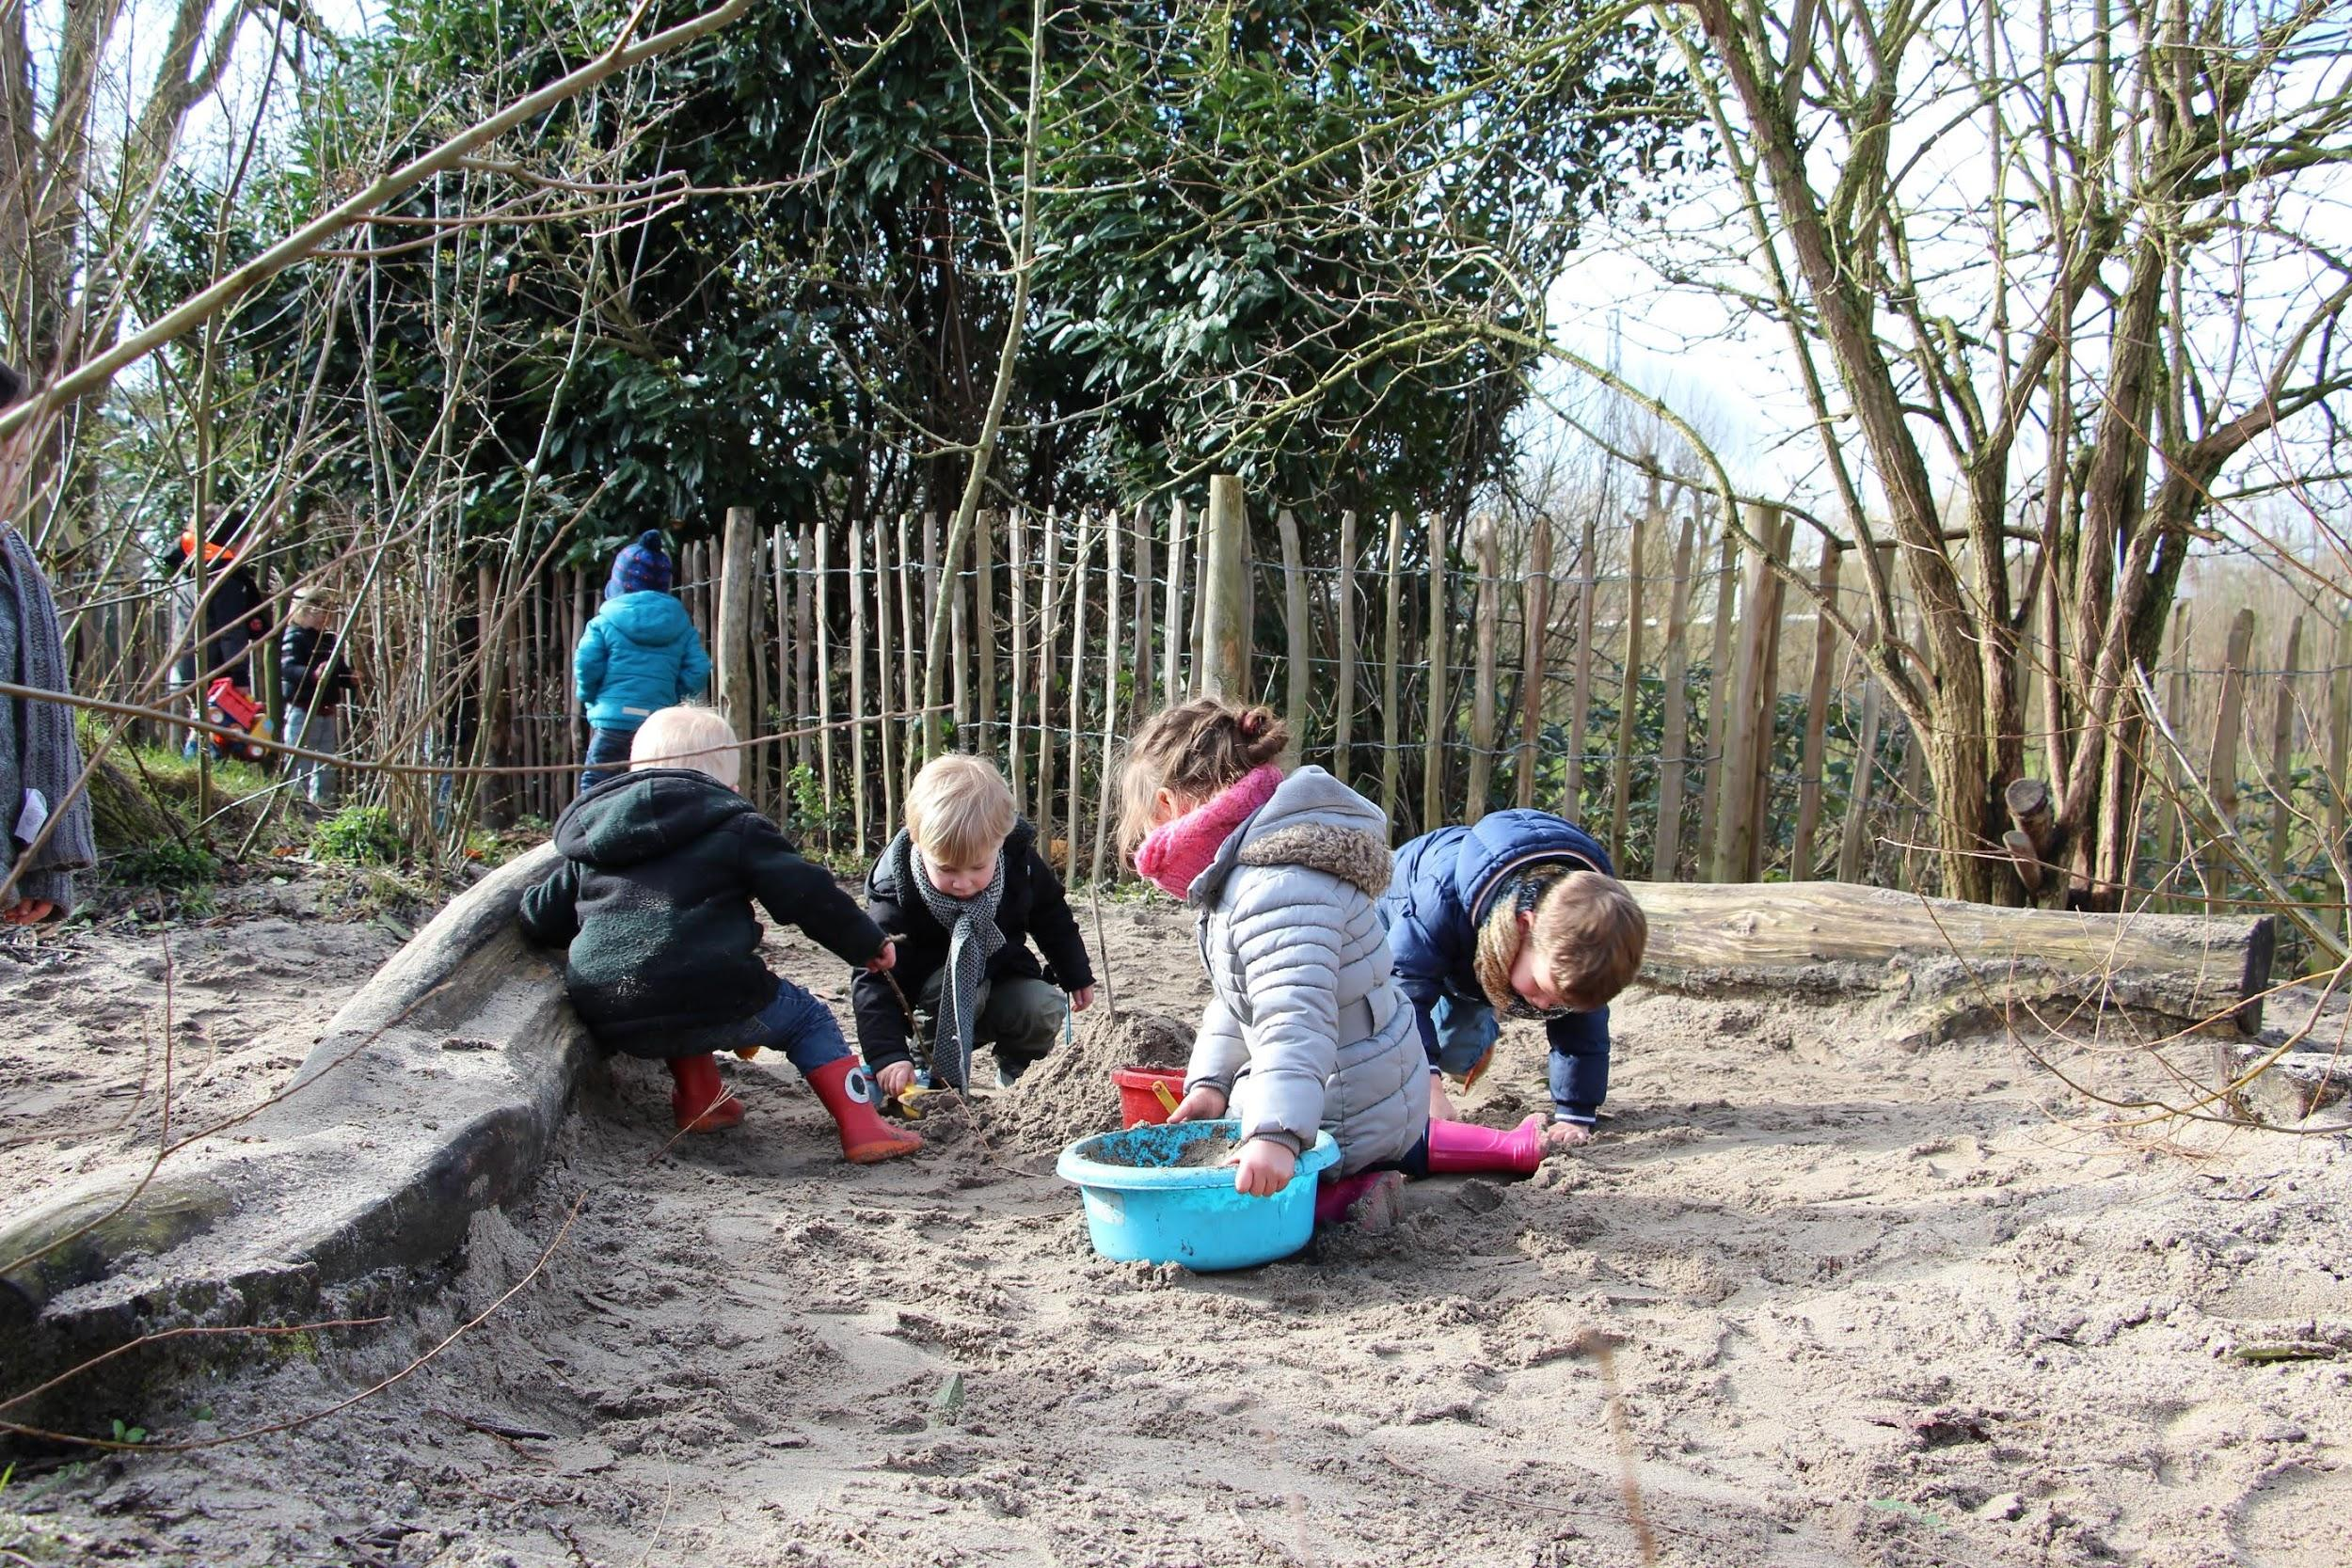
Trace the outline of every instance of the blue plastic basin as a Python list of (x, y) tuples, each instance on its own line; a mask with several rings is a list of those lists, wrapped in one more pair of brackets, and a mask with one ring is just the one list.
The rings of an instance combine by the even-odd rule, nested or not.
[(1315, 1190), (1319, 1175), (1339, 1162), (1339, 1149), (1328, 1132), (1319, 1132), (1314, 1145), (1298, 1158), (1295, 1178), (1277, 1195), (1263, 1198), (1237, 1193), (1232, 1166), (1176, 1164), (1187, 1147), (1208, 1136), (1237, 1137), (1237, 1119), (1133, 1127), (1079, 1140), (1064, 1148), (1057, 1164), (1057, 1175), (1080, 1187), (1093, 1247), (1105, 1259), (1180, 1264), (1199, 1272), (1245, 1268), (1279, 1259), (1304, 1247), (1312, 1231)]

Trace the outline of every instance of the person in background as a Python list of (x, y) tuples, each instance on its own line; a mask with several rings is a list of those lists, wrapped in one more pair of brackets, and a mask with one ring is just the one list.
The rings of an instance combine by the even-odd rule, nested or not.
[(619, 771), (630, 756), (633, 735), (652, 713), (706, 692), (712, 667), (683, 605), (671, 594), (673, 568), (657, 531), (648, 531), (617, 553), (600, 609), (582, 635), (575, 658), (575, 689), (592, 730), (580, 784), (583, 794)]
[[(80, 786), (84, 767), (70, 707), (63, 704), (0, 695), (0, 839), (8, 852), (0, 862), (0, 921), (24, 926), (71, 913), (74, 904), (74, 872), (96, 862), (90, 805)], [(49, 585), (24, 536), (0, 515), (0, 682), (58, 692), (70, 691), (61, 632)], [(0, 363), (0, 412), (22, 401), (29, 389), (22, 372)], [(20, 438), (0, 441), (0, 486), (23, 471)], [(13, 506), (15, 497), (0, 491), (0, 506)]]
[[(290, 617), (279, 641), (280, 689), (285, 705), (286, 744), (307, 751), (332, 754), (338, 751), (342, 705), (356, 694), (357, 685), (335, 632), (341, 610), (331, 595), (322, 588), (304, 588), (294, 594)], [(299, 757), (291, 760), (290, 786), (305, 794), (311, 806), (331, 810), (336, 793), (335, 770), (324, 762)]]
[[(208, 696), (217, 681), (226, 678), (236, 688), (231, 699), (241, 706), (251, 704), (255, 689), (250, 659), (251, 645), (266, 638), (268, 626), (264, 596), (249, 567), (242, 562), (244, 515), (231, 509), (217, 509), (207, 543), (202, 546), (204, 572), (200, 634), (195, 561), (198, 551), (198, 532), (192, 525), (176, 541), (167, 565), (179, 574), (173, 592), (178, 655), (172, 673), (176, 686), (190, 693), (199, 719), (211, 722), (192, 735), (183, 751), (192, 757), (199, 737), (221, 735), (228, 714)], [(216, 738), (215, 744), (227, 751), (230, 742)]]

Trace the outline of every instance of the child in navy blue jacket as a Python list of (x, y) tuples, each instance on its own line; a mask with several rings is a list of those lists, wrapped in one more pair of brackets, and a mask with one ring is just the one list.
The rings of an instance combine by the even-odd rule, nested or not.
[(1635, 976), (1646, 945), (1646, 921), (1597, 841), (1550, 812), (1521, 809), (1490, 814), (1472, 826), (1441, 828), (1397, 849), (1394, 879), (1381, 907), (1389, 925), (1397, 981), (1413, 1006), (1430, 1072), (1430, 1109), (1433, 1119), (1453, 1119), (1443, 1076), (1473, 1081), (1489, 1059), (1499, 1034), (1498, 1015), (1544, 1020), (1550, 1049), (1549, 1082), (1555, 1116), (1545, 1143), (1553, 1151), (1588, 1142), (1607, 1089), (1610, 1049), (1607, 1005)]

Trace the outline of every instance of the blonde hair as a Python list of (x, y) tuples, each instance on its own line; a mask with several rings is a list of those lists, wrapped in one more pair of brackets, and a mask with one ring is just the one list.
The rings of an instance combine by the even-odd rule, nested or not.
[(1268, 707), (1233, 705), (1216, 696), (1203, 696), (1165, 709), (1147, 721), (1129, 743), (1120, 777), (1121, 814), (1117, 831), (1120, 854), (1131, 857), (1152, 828), (1157, 794), (1163, 787), (1186, 800), (1206, 800), (1282, 754), (1290, 737), (1286, 726)]
[[(1549, 957), (1552, 976), (1567, 1006), (1578, 1011), (1592, 1011), (1607, 1005), (1637, 976), (1646, 947), (1647, 924), (1645, 912), (1621, 880), (1596, 871), (1573, 868), (1549, 877), (1525, 931), (1525, 941)], [(1516, 908), (1507, 900), (1494, 910), (1479, 932), (1475, 965), (1483, 990), (1500, 1009), (1511, 1001), (1507, 978), (1521, 947)]]
[(289, 618), (294, 625), (315, 630), (326, 630), (334, 622), (341, 610), (336, 594), (327, 587), (313, 585), (298, 589), (292, 594), (289, 607)]
[(993, 854), (1011, 832), (1018, 814), (1011, 790), (999, 770), (985, 759), (966, 754), (946, 754), (933, 759), (918, 772), (909, 789), (904, 807), (905, 826), (914, 845), (931, 863), (955, 867), (973, 866)]
[(727, 719), (713, 709), (697, 705), (681, 705), (656, 710), (637, 730), (631, 746), (629, 768), (681, 768), (704, 773), (730, 789), (738, 787), (741, 768), (738, 738)]

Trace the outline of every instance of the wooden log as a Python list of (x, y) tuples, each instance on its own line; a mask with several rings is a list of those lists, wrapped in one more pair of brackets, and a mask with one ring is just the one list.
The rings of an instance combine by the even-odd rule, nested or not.
[(1521, 724), (1515, 775), (1515, 806), (1523, 809), (1534, 806), (1544, 714), (1551, 581), (1552, 535), (1549, 516), (1539, 515), (1533, 523), (1529, 543), (1530, 556), (1522, 585), (1523, 648), (1522, 653)]
[[(863, 530), (852, 522), (849, 531), (850, 682), (848, 715), (850, 732), (852, 819), (848, 840), (850, 854), (861, 857), (866, 852), (867, 805), (866, 646), (866, 592), (862, 547)], [(881, 538), (883, 525), (878, 518), (873, 525), (877, 541)]]
[(1088, 613), (1088, 564), (1092, 543), (1087, 516), (1081, 512), (1075, 546), (1070, 563), (1073, 603), (1067, 666), (1069, 681), (1066, 852), (1061, 865), (1068, 881), (1076, 882), (1081, 863), (1080, 847), (1083, 842), (1083, 816), (1082, 769), (1084, 735), (1085, 657)]
[(1475, 542), (1478, 579), (1472, 695), (1472, 730), (1467, 800), (1462, 821), (1475, 824), (1487, 811), (1496, 737), (1496, 678), (1500, 586), (1499, 543), (1492, 519), (1480, 525)]
[(1252, 701), (1250, 630), (1248, 621), (1249, 555), (1246, 504), (1239, 478), (1220, 474), (1211, 479), (1210, 499), (1202, 546), (1202, 690), (1243, 705)]
[(1689, 667), (1688, 630), (1696, 518), (1685, 516), (1675, 553), (1664, 655), (1665, 707), (1661, 744), (1658, 816), (1651, 875), (1655, 880), (1677, 879), (1681, 843), (1681, 818), (1686, 796), (1690, 725), (1687, 694)]
[[(729, 507), (724, 517), (718, 601), (715, 686), (719, 705), (741, 739), (755, 738), (763, 730), (754, 695), (752, 616), (758, 574), (755, 514), (750, 507)], [(747, 765), (753, 760), (747, 753), (739, 759)]]
[[(2233, 617), (2228, 637), (2213, 744), (2205, 786), (2223, 822), (2233, 824), (2236, 816), (2239, 747), (2244, 722), (2243, 708), (2247, 671), (2256, 620), (2251, 608), (2241, 608)], [(2217, 913), (2228, 902), (2228, 862), (2218, 855), (2209, 862), (2206, 873), (2205, 906), (2208, 914)]]
[(977, 514), (973, 537), (975, 566), (973, 635), (977, 652), (977, 753), (993, 760), (996, 755), (996, 727), (998, 713), (996, 624), (994, 605), (993, 537), (999, 515), (992, 510)]
[(1285, 723), (1291, 737), (1282, 763), (1287, 768), (1295, 766), (1306, 743), (1310, 659), (1307, 587), (1299, 530), (1290, 508), (1279, 510), (1276, 521), (1284, 578), (1286, 652), (1285, 658)]
[[(884, 843), (895, 832), (899, 819), (901, 733), (888, 715), (903, 700), (907, 709), (914, 705), (913, 698), (900, 696), (912, 680), (905, 653), (915, 640), (912, 627), (894, 621), (895, 614), (889, 530), (884, 520), (876, 519), (873, 543), (873, 570), (875, 595), (874, 643), (876, 684), (874, 717), (876, 723), (882, 816), (875, 834), (876, 844)], [(898, 596), (899, 605), (911, 608), (913, 598), (907, 592), (905, 549), (909, 537), (908, 518), (902, 513), (898, 522)], [(892, 657), (898, 656), (905, 680), (893, 681)]]
[(1188, 515), (1184, 501), (1177, 498), (1169, 508), (1168, 570), (1163, 636), (1165, 649), (1163, 664), (1162, 705), (1173, 705), (1184, 700), (1189, 689), (1185, 664), (1189, 623), (1186, 611), (1187, 535)]
[[(2352, 790), (2352, 775), (2347, 775), (2347, 764), (2352, 761), (2352, 613), (2346, 613), (2338, 625), (2333, 663), (2328, 679), (2327, 756), (2324, 811), (2330, 872), (2337, 902), (2352, 906), (2352, 890), (2337, 870), (2346, 850), (2347, 790)], [(2352, 940), (2352, 909), (2346, 909), (2345, 927), (2347, 938)]]
[(1442, 514), (1433, 513), (1428, 521), (1428, 622), (1425, 638), (1428, 697), (1420, 821), (1424, 834), (1445, 823), (1444, 791), (1445, 738), (1453, 716), (1448, 666), (1448, 622), (1450, 615), (1450, 577)]
[[(1829, 697), (1837, 652), (1836, 626), (1825, 610), (1817, 610), (1801, 769), (1799, 812), (1793, 837), (1789, 879), (1795, 881), (1814, 880), (1815, 842), (1822, 812)], [(1836, 606), (1842, 553), (1834, 539), (1823, 539), (1816, 583), (1824, 605)]]
[(1627, 610), (1623, 643), (1622, 671), (1615, 737), (1610, 844), (1613, 860), (1622, 872), (1628, 867), (1628, 847), (1644, 636), (1644, 563), (1649, 531), (1661, 520), (1657, 479), (1651, 476), (1647, 508), (1633, 516), (1629, 540), (1627, 581)]
[(1583, 797), (1585, 768), (1588, 756), (1587, 736), (1593, 677), (1593, 646), (1597, 597), (1597, 515), (1587, 514), (1581, 531), (1577, 626), (1567, 752), (1568, 761), (1559, 813), (1570, 820), (1581, 822), (1584, 816)]
[(2275, 694), (2268, 780), (2273, 798), (2266, 862), (2273, 879), (2284, 883), (2288, 860), (2289, 840), (2293, 820), (2293, 761), (2296, 711), (2296, 675), (2300, 659), (2303, 621), (2300, 615), (2292, 618), (2285, 641)]
[(1699, 775), (1699, 876), (1711, 878), (1715, 873), (1715, 831), (1723, 813), (1724, 729), (1734, 683), (1730, 678), (1732, 594), (1739, 583), (1739, 541), (1727, 528), (1717, 549), (1715, 571), (1715, 624), (1709, 630), (1707, 673), (1707, 764)]
[(1719, 994), (1730, 987), (1769, 986), (1832, 998), (1859, 991), (1925, 1014), (1923, 1034), (1941, 1038), (1965, 1028), (2009, 1025), (2036, 1030), (2074, 1008), (2113, 1008), (2152, 1017), (2166, 1025), (2249, 1034), (2258, 1030), (2275, 947), (2273, 921), (1999, 908), (1838, 883), (1636, 884), (1629, 884), (1650, 922), (1642, 979), (1661, 986)]
[(1401, 510), (1391, 510), (1389, 525), (1384, 606), (1385, 617), (1381, 774), (1381, 805), (1393, 832), (1396, 821), (1401, 768), (1400, 659), (1402, 611), (1402, 554), (1405, 520)]
[(1335, 585), (1336, 666), (1333, 721), (1332, 770), (1342, 783), (1352, 785), (1353, 724), (1356, 702), (1357, 665), (1356, 572), (1358, 546), (1358, 515), (1352, 508), (1342, 512)]

